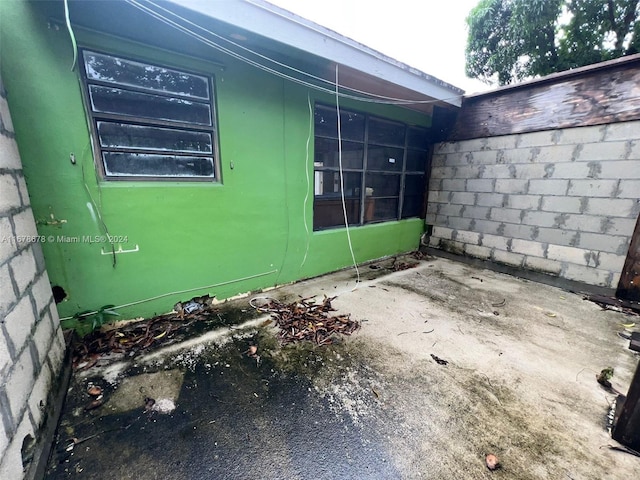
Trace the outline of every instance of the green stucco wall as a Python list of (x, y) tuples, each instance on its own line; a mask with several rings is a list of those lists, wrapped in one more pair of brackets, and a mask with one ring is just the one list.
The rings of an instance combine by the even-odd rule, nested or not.
[[(108, 305), (136, 304), (120, 310), (124, 317), (147, 316), (168, 311), (176, 301), (209, 292), (219, 298), (325, 273), (350, 265), (351, 257), (344, 228), (313, 233), (313, 135), (308, 160), (305, 164), (309, 122), (308, 100), (330, 102), (331, 98), (217, 54), (212, 55), (220, 65), (78, 31), (77, 38), (83, 46), (178, 66), (215, 77), (222, 184), (165, 182), (107, 182), (97, 179), (77, 68), (71, 72), (73, 52), (66, 28), (51, 24), (38, 7), (22, 1), (0, 1), (0, 61), (39, 235), (56, 238), (42, 244), (51, 283), (65, 288), (69, 298), (57, 306), (62, 317)], [(356, 261), (360, 262), (417, 248), (424, 221), (414, 219), (350, 229)], [(125, 250), (139, 246), (139, 252), (117, 255), (115, 268), (112, 256), (100, 254), (109, 244), (70, 243), (58, 241), (58, 237), (97, 236), (104, 234), (92, 203), (96, 205), (111, 235), (128, 236)], [(394, 107), (343, 102), (345, 106), (427, 126), (430, 118)], [(214, 284), (222, 285), (137, 303), (144, 299)], [(70, 155), (74, 154), (78, 163), (71, 164)], [(306, 218), (304, 202), (307, 191)]]

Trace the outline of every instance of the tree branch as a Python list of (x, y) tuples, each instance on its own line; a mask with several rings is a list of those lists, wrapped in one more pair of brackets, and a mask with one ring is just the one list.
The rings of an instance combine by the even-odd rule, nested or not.
[(613, 0), (607, 0), (608, 9), (610, 25), (611, 30), (616, 31), (615, 10), (615, 6)]
[(630, 27), (636, 16), (636, 10), (639, 0), (636, 0), (628, 4), (624, 13), (621, 24), (617, 24), (615, 20), (615, 15), (613, 3), (613, 0), (608, 0), (608, 7), (610, 20), (612, 23), (611, 28), (616, 34), (615, 51), (623, 53), (623, 45), (625, 37), (629, 33)]

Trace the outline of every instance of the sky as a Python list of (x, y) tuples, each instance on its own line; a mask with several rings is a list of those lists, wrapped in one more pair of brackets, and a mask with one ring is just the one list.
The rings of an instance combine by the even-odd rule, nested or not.
[(465, 18), (479, 0), (276, 0), (266, 0), (350, 38), (393, 58), (462, 89), (468, 94), (493, 89), (481, 81), (465, 77), (465, 50), (467, 35)]

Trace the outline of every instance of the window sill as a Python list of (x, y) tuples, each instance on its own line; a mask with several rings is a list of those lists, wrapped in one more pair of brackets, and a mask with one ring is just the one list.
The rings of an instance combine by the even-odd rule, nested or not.
[(112, 180), (100, 179), (99, 184), (101, 188), (156, 188), (160, 187), (165, 188), (216, 188), (224, 186), (221, 182), (207, 181), (187, 181), (170, 179), (164, 180), (152, 180), (148, 179), (134, 180)]
[[(349, 229), (352, 231), (354, 230), (371, 229), (387, 227), (409, 223), (418, 222), (424, 225), (425, 219), (417, 217), (412, 217), (399, 220), (393, 220), (373, 222), (362, 225), (350, 225)], [(340, 232), (344, 232), (346, 229), (344, 225), (340, 226), (334, 227), (328, 227), (313, 231), (313, 234), (318, 236)]]

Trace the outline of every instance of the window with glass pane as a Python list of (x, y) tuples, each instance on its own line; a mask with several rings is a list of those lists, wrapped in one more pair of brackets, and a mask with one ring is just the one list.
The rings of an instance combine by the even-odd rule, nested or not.
[[(342, 194), (344, 190), (344, 205), (350, 226), (361, 224), (362, 198), (362, 178), (364, 155), (365, 116), (356, 112), (341, 111), (340, 120), (341, 146), (338, 140), (338, 118), (336, 108), (316, 106), (314, 115), (315, 133), (314, 172), (314, 230), (344, 225), (344, 213), (342, 203)], [(343, 185), (340, 176), (340, 146), (342, 153)]]
[(425, 176), (424, 174), (406, 174), (405, 178), (403, 202), (402, 213), (401, 217), (406, 218), (420, 216), (423, 214), (424, 198)]
[[(335, 107), (315, 105), (314, 198), (314, 230), (345, 226), (341, 192), (343, 189), (349, 225), (357, 225), (422, 216), (423, 210), (429, 142), (427, 129), (347, 110), (340, 109), (340, 146), (338, 138), (338, 115)], [(339, 147), (341, 147), (344, 185), (340, 181)]]
[[(344, 225), (344, 213), (342, 205), (342, 197), (340, 187), (340, 176), (339, 171), (315, 171), (314, 220), (314, 230), (340, 225)], [(362, 173), (352, 172), (344, 172), (344, 199), (347, 216), (350, 225), (360, 224), (361, 200), (360, 191), (362, 180)]]
[(407, 132), (407, 143), (404, 184), (401, 218), (420, 217), (424, 216), (425, 204), (425, 189), (427, 178), (426, 173), (429, 172), (429, 138), (426, 130), (422, 128), (410, 127)]
[(218, 180), (215, 116), (212, 85), (207, 77), (165, 67), (91, 51), (83, 50), (83, 79), (85, 83), (87, 102), (100, 155), (101, 169), (106, 179), (150, 179)]

